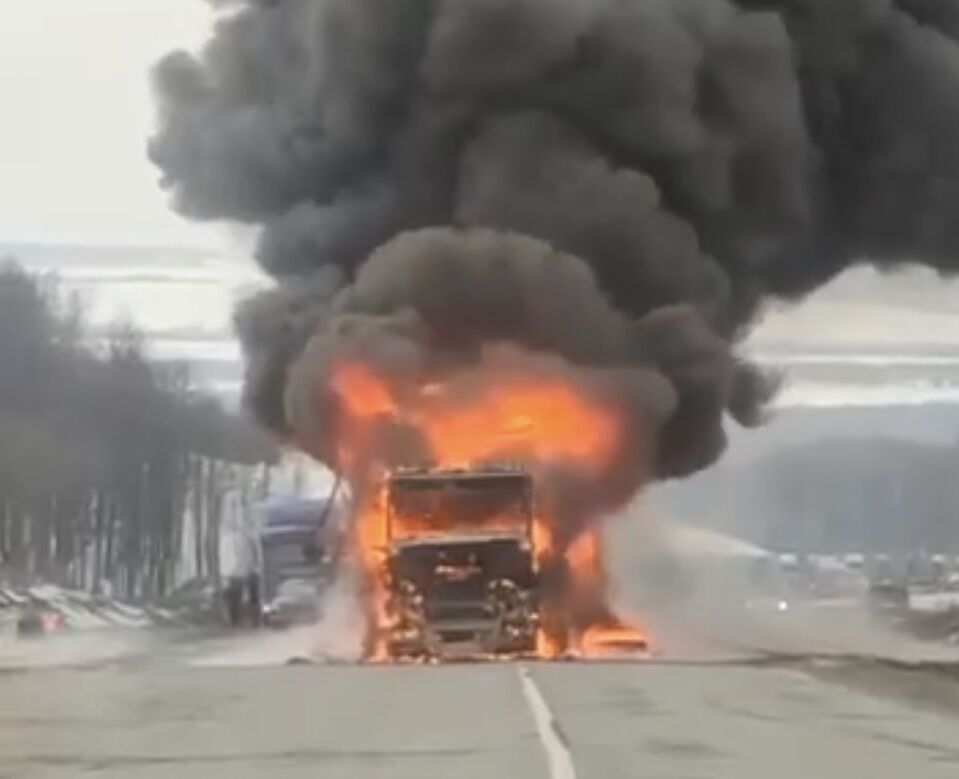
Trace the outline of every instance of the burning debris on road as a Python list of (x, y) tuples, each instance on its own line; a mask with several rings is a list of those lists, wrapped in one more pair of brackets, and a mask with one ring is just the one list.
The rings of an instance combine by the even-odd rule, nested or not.
[(410, 463), (479, 468), (507, 458), (533, 473), (545, 507), (538, 520), (559, 560), (595, 535), (595, 522), (652, 480), (684, 476), (712, 464), (725, 447), (724, 417), (756, 425), (773, 385), (733, 349), (766, 297), (800, 297), (863, 256), (882, 266), (918, 259), (950, 271), (959, 257), (959, 157), (954, 150), (959, 118), (952, 96), (959, 87), (959, 14), (951, 4), (903, 0), (453, 0), (232, 0), (225, 5), (212, 39), (199, 55), (174, 52), (156, 68), (161, 124), (150, 150), (182, 213), (195, 218), (236, 220), (262, 226), (257, 258), (277, 285), (241, 307), (237, 321), (248, 359), (246, 403), (269, 429), (347, 475), (368, 513), (388, 473)]

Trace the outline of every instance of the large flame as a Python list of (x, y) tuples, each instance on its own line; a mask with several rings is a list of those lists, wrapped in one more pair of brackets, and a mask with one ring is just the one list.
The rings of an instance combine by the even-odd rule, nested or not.
[(542, 463), (557, 461), (574, 464), (589, 470), (602, 470), (615, 454), (617, 446), (616, 420), (608, 411), (590, 404), (563, 384), (526, 378), (522, 380), (505, 381), (491, 391), (461, 404), (447, 402), (443, 394), (434, 392), (424, 396), (426, 402), (415, 416), (415, 422), (425, 434), (432, 455), (441, 463), (471, 463), (509, 454), (516, 457)]
[(626, 623), (610, 609), (607, 601), (608, 593), (608, 581), (604, 563), (603, 542), (598, 530), (594, 527), (581, 535), (570, 545), (565, 554), (575, 582), (573, 589), (574, 604), (569, 604), (570, 608), (580, 613), (578, 622), (582, 629), (573, 637), (572, 652), (587, 657), (605, 657), (631, 653), (646, 648), (648, 642), (644, 633), (637, 626)]
[(364, 429), (376, 420), (388, 420), (419, 431), (433, 463), (463, 465), (507, 457), (534, 463), (567, 463), (588, 472), (598, 472), (608, 467), (618, 450), (620, 425), (616, 413), (576, 393), (572, 387), (556, 378), (539, 378), (528, 375), (508, 375), (486, 380), (478, 387), (472, 386), (458, 395), (455, 386), (435, 382), (410, 388), (377, 373), (369, 366), (357, 361), (343, 361), (334, 368), (329, 387), (341, 402), (344, 419), (341, 445), (351, 458), (362, 454), (359, 450), (371, 447)]
[[(621, 453), (624, 426), (614, 405), (588, 394), (560, 375), (513, 372), (453, 378), (419, 384), (385, 375), (359, 360), (345, 360), (334, 366), (329, 385), (339, 404), (336, 449), (337, 466), (358, 483), (365, 484), (355, 527), (355, 538), (367, 585), (364, 602), (377, 626), (389, 624), (383, 566), (387, 541), (385, 479), (391, 468), (405, 464), (383, 443), (384, 430), (404, 430), (413, 437), (413, 452), (404, 454), (436, 468), (469, 467), (503, 459), (522, 463), (536, 478), (559, 468), (585, 479), (600, 478)], [(556, 502), (551, 495), (539, 495), (533, 530), (534, 554), (540, 569), (565, 560), (574, 584), (571, 596), (551, 606), (573, 615), (574, 635), (559, 636), (542, 627), (536, 649), (541, 657), (554, 657), (564, 653), (583, 656), (602, 655), (610, 644), (644, 644), (642, 633), (613, 616), (606, 603), (606, 580), (599, 533), (591, 528), (571, 541), (559, 541), (555, 518), (544, 512)], [(397, 516), (393, 531), (411, 534), (430, 532), (422, 518)], [(367, 656), (374, 660), (389, 660), (385, 645), (366, 647)], [(538, 489), (547, 489), (548, 478), (537, 479)], [(488, 517), (483, 522), (496, 524), (497, 517)]]

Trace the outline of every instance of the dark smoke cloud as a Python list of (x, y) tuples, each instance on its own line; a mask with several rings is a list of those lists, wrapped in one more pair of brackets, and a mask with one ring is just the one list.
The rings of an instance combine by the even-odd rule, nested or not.
[(642, 406), (672, 409), (661, 421), (655, 470), (659, 476), (683, 475), (711, 463), (724, 448), (723, 417), (728, 410), (743, 424), (757, 423), (769, 387), (758, 372), (737, 360), (731, 350), (767, 296), (799, 297), (862, 257), (883, 266), (916, 259), (950, 272), (959, 261), (959, 3), (945, 0), (236, 0), (228, 4), (202, 54), (172, 53), (155, 70), (162, 125), (150, 148), (181, 212), (197, 218), (238, 220), (263, 226), (257, 259), (278, 280), (277, 289), (246, 305), (238, 317), (250, 360), (247, 401), (263, 421), (285, 436), (296, 435), (297, 375), (317, 380), (310, 367), (328, 344), (372, 340), (466, 359), (482, 340), (509, 340), (530, 350), (554, 352), (576, 365), (661, 376), (636, 388)]

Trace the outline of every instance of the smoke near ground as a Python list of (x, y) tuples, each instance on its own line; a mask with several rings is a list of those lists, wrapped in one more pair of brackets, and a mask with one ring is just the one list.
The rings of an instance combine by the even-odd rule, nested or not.
[[(743, 543), (740, 539), (680, 523), (651, 489), (605, 523), (609, 556), (607, 560), (615, 587), (611, 595), (616, 607), (654, 635), (656, 655), (673, 660), (712, 660), (751, 657), (872, 657), (911, 663), (937, 662), (954, 664), (959, 662), (959, 646), (954, 641), (936, 640), (910, 629), (869, 608), (864, 597), (865, 577), (846, 570), (845, 590), (836, 590), (831, 597), (813, 597), (795, 585), (781, 569), (770, 565), (772, 558), (765, 550)], [(950, 624), (949, 615), (943, 612), (942, 626)], [(764, 569), (775, 573), (756, 575)]]
[(652, 473), (661, 478), (687, 474), (712, 463), (725, 447), (725, 413), (748, 425), (758, 423), (770, 386), (755, 369), (737, 360), (732, 349), (768, 296), (800, 297), (862, 257), (884, 266), (917, 259), (949, 272), (959, 261), (959, 102), (959, 9), (945, 0), (275, 0), (226, 2), (212, 38), (200, 55), (173, 52), (155, 70), (161, 125), (149, 148), (181, 213), (201, 220), (238, 220), (262, 227), (257, 258), (277, 286), (244, 306), (237, 318), (249, 359), (246, 399), (261, 420), (284, 437), (296, 439), (295, 399), (323, 384), (323, 373), (304, 369), (303, 359), (324, 361), (372, 341), (386, 361), (426, 354), (426, 370), (470, 361), (480, 343), (505, 340), (520, 348), (559, 355), (576, 367), (619, 371), (637, 394), (636, 408), (669, 409), (664, 419), (649, 415), (657, 436)]

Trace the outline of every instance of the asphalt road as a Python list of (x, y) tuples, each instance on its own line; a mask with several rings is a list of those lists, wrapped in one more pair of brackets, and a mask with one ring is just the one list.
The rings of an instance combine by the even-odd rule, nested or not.
[(933, 671), (905, 671), (859, 663), (739, 664), (506, 664), (427, 667), (292, 666), (197, 663), (195, 655), (161, 652), (73, 668), (53, 667), (0, 671), (0, 776), (4, 779), (61, 779), (91, 776), (101, 779), (304, 777), (331, 779), (528, 777), (532, 779), (683, 779), (942, 778), (959, 776), (959, 683)]

